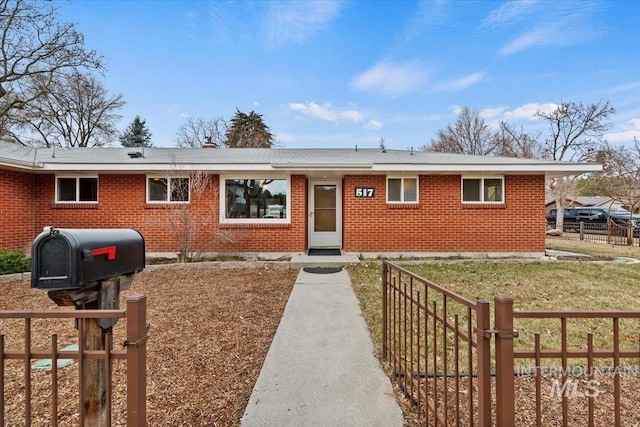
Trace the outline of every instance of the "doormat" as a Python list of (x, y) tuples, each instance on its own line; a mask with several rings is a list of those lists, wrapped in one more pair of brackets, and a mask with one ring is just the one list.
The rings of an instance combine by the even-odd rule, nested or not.
[(303, 268), (303, 271), (308, 273), (317, 274), (330, 274), (337, 273), (341, 271), (342, 271), (342, 267), (305, 267), (307, 268)]
[(311, 248), (310, 250), (309, 248), (307, 255), (310, 256), (341, 256), (341, 250), (339, 249), (314, 248), (313, 248)]

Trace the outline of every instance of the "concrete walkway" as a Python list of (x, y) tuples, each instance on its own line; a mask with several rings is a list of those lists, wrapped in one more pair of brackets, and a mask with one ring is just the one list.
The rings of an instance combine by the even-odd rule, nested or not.
[(402, 413), (394, 397), (392, 387), (373, 354), (373, 347), (348, 275), (345, 271), (331, 274), (312, 274), (301, 270), (293, 289), (281, 321), (242, 419), (242, 427), (265, 426), (378, 426), (391, 427), (403, 425)]

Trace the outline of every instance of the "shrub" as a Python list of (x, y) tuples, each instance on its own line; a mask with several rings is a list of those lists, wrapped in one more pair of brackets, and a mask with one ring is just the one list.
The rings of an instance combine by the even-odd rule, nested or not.
[(30, 271), (31, 265), (30, 260), (27, 259), (24, 252), (20, 251), (12, 251), (4, 249), (0, 249), (0, 275), (8, 274), (19, 273)]

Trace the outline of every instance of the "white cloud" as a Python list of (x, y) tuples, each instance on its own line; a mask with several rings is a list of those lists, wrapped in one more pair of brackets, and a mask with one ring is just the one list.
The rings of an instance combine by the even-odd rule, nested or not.
[(369, 130), (378, 130), (382, 128), (383, 127), (383, 123), (380, 121), (376, 119), (370, 119), (364, 127)]
[(260, 105), (258, 101), (254, 101), (252, 105), (255, 107), (256, 107)]
[(487, 120), (502, 116), (504, 112), (504, 107), (491, 107), (483, 109), (479, 112), (479, 116)]
[(521, 35), (501, 49), (500, 53), (506, 56), (516, 53), (531, 47), (540, 46), (548, 46), (566, 44), (568, 41), (562, 38), (560, 26), (554, 24), (542, 27), (536, 28)]
[(525, 3), (515, 4), (512, 11), (510, 6), (504, 5), (492, 12), (484, 22), (490, 25), (505, 24), (510, 24), (520, 21), (517, 28), (522, 28), (522, 33), (509, 42), (499, 52), (505, 56), (514, 54), (530, 48), (554, 46), (567, 46), (579, 44), (598, 38), (603, 34), (603, 30), (590, 19), (596, 16), (606, 7), (606, 2), (597, 2), (585, 1), (577, 2), (565, 1), (549, 2)]
[(477, 83), (483, 79), (485, 74), (481, 72), (478, 72), (456, 79), (445, 81), (440, 83), (435, 86), (435, 91), (458, 91), (473, 85)]
[(339, 1), (325, 1), (303, 2), (302, 1), (290, 2), (270, 2), (268, 11), (263, 22), (263, 27), (266, 33), (266, 40), (269, 47), (276, 47), (284, 45), (288, 43), (302, 43), (316, 34), (328, 26), (329, 22), (338, 15), (341, 4)]
[(545, 112), (550, 112), (557, 108), (557, 104), (551, 103), (546, 103), (542, 104), (536, 103), (529, 103), (516, 108), (513, 110), (504, 112), (504, 117), (508, 120), (518, 119), (533, 120), (537, 120), (536, 114), (538, 111)]
[(636, 81), (636, 82), (629, 83), (624, 85), (617, 86), (610, 89), (609, 88), (609, 92), (616, 93), (621, 92), (625, 92), (631, 90), (640, 89), (640, 81)]
[(317, 104), (313, 102), (309, 102), (305, 104), (299, 103), (292, 103), (288, 104), (289, 108), (295, 111), (297, 111), (308, 117), (336, 123), (341, 122), (352, 122), (356, 123), (363, 122), (364, 118), (363, 114), (356, 110), (339, 110), (329, 102), (322, 105)]
[(169, 106), (168, 106), (165, 108), (166, 112), (171, 113), (172, 113), (182, 108), (183, 107), (179, 104), (173, 104)]
[(408, 62), (400, 64), (394, 64), (387, 62), (379, 62), (370, 68), (352, 78), (351, 85), (354, 89), (362, 91), (374, 93), (389, 97), (396, 97), (409, 94), (421, 88), (427, 80), (428, 74), (426, 68), (415, 62)]
[(604, 135), (604, 139), (609, 142), (617, 143), (626, 142), (633, 142), (635, 138), (640, 140), (640, 118), (636, 118), (629, 120), (626, 124), (621, 126), (621, 131), (609, 133)]
[(495, 9), (483, 20), (482, 25), (487, 26), (513, 25), (530, 14), (538, 2), (537, 0), (522, 0), (518, 1), (509, 1), (502, 4), (497, 8)]
[(459, 115), (463, 108), (463, 107), (459, 106), (461, 105), (454, 104), (450, 106), (449, 105), (449, 110), (453, 112), (454, 114)]

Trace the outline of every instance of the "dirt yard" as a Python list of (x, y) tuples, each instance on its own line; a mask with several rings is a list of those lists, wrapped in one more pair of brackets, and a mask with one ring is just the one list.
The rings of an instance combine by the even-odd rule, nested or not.
[[(255, 383), (297, 275), (297, 270), (262, 268), (247, 269), (212, 269), (158, 270), (138, 274), (130, 290), (122, 293), (121, 308), (127, 296), (137, 292), (147, 295), (147, 318), (151, 327), (147, 347), (147, 402), (148, 426), (231, 426), (238, 425)], [(31, 289), (29, 281), (0, 283), (0, 310), (43, 310), (60, 309), (47, 296), (45, 291)], [(8, 360), (5, 367), (5, 425), (24, 425), (24, 379), (23, 361)], [(77, 385), (78, 365), (76, 361), (70, 366), (59, 370), (60, 409), (58, 413), (60, 425), (77, 425)], [(53, 332), (58, 334), (59, 347), (77, 342), (73, 322), (64, 320), (55, 325), (33, 321), (33, 348), (49, 349)], [(49, 425), (45, 420), (50, 412), (50, 371), (32, 371), (34, 425)], [(114, 367), (114, 425), (125, 425), (125, 390), (123, 386), (126, 368), (117, 360)], [(0, 321), (0, 333), (5, 335), (6, 349), (22, 349), (24, 322)], [(124, 339), (124, 320), (114, 327), (114, 348), (119, 349)]]

